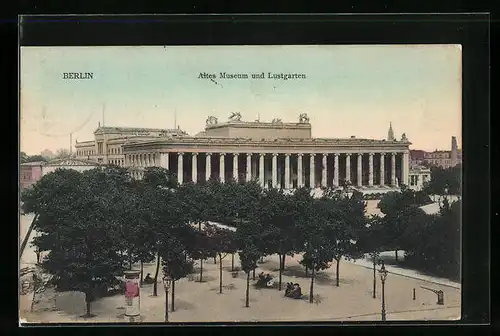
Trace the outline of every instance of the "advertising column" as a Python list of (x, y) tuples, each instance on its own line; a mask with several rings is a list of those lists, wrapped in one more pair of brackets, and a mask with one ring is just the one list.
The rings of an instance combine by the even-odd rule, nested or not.
[(129, 271), (125, 271), (125, 293), (126, 305), (125, 316), (129, 318), (131, 322), (139, 322), (140, 314), (140, 270), (131, 270)]

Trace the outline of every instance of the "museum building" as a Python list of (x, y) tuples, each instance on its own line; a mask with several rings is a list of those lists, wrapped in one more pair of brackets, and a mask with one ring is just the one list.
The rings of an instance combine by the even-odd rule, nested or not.
[(236, 112), (231, 114), (227, 122), (220, 122), (214, 116), (207, 117), (205, 130), (192, 137), (179, 129), (150, 129), (107, 127), (100, 127), (94, 132), (96, 140), (76, 143), (77, 158), (92, 160), (106, 164), (114, 164), (130, 168), (133, 177), (141, 179), (144, 168), (152, 166), (164, 167), (176, 175), (180, 183), (205, 181), (211, 178), (227, 181), (233, 179), (240, 181), (258, 180), (263, 187), (274, 187), (286, 189), (292, 189), (303, 186), (314, 188), (339, 186), (345, 181), (350, 181), (353, 187), (364, 192), (374, 191), (381, 192), (399, 189), (400, 184), (408, 185), (409, 169), (409, 148), (410, 144), (404, 133), (399, 141), (395, 139), (391, 125), (387, 139), (366, 139), (354, 137), (346, 138), (312, 138), (311, 125), (306, 114), (301, 114), (296, 122), (283, 122), (279, 119), (275, 119), (270, 122), (254, 121), (242, 121), (240, 113)]

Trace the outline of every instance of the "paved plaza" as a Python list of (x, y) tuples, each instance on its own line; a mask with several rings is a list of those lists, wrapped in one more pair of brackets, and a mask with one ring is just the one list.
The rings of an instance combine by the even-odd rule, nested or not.
[[(305, 296), (302, 300), (285, 299), (284, 292), (276, 289), (260, 289), (250, 288), (250, 308), (245, 307), (246, 276), (242, 271), (236, 279), (230, 274), (231, 258), (229, 254), (223, 261), (223, 294), (219, 294), (219, 265), (210, 260), (204, 263), (204, 283), (196, 282), (198, 274), (193, 274), (177, 282), (175, 288), (175, 311), (169, 313), (170, 322), (210, 322), (269, 321), (380, 321), (381, 300), (380, 295), (380, 281), (377, 277), (377, 299), (372, 298), (373, 273), (370, 269), (345, 261), (341, 262), (340, 271), (340, 287), (335, 287), (335, 262), (329, 270), (319, 272), (314, 287), (314, 304), (308, 302), (310, 279), (305, 277), (305, 270), (298, 263), (300, 256), (288, 257), (282, 282), (290, 281), (299, 283)], [(386, 283), (386, 298), (387, 320), (456, 320), (460, 318), (460, 290), (450, 287), (389, 273)], [(49, 289), (35, 297), (34, 311), (29, 313), (26, 306), (22, 315), (28, 322), (127, 322), (124, 316), (124, 296), (121, 295), (100, 299), (92, 303), (92, 312), (96, 317), (89, 319), (79, 317), (85, 313), (84, 294), (75, 292), (59, 293), (57, 296)], [(165, 293), (161, 281), (158, 285), (158, 297), (152, 297), (152, 285), (144, 285), (141, 289), (141, 322), (164, 322)], [(278, 256), (269, 256), (256, 272), (268, 272), (278, 278)], [(421, 286), (444, 290), (445, 305), (437, 305), (436, 295), (419, 287)], [(145, 265), (145, 273), (154, 274), (155, 263)], [(416, 288), (416, 300), (412, 299), (412, 288)], [(239, 266), (239, 259), (235, 255), (235, 266)]]

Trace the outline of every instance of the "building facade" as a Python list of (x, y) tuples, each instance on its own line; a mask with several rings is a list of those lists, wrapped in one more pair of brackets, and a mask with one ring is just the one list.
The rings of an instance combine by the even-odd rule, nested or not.
[(72, 169), (81, 172), (91, 169), (96, 168), (101, 166), (100, 164), (94, 161), (78, 159), (70, 158), (63, 159), (58, 159), (47, 162), (42, 165), (42, 176), (53, 172), (58, 169)]
[(163, 167), (173, 172), (180, 183), (189, 182), (202, 182), (214, 177), (222, 182), (231, 179), (242, 181), (258, 180), (263, 187), (276, 187), (286, 189), (292, 189), (303, 186), (314, 188), (339, 186), (345, 181), (350, 181), (354, 187), (361, 191), (372, 190), (388, 191), (398, 188), (400, 184), (408, 184), (409, 168), (409, 142), (403, 133), (401, 141), (366, 139), (353, 137), (344, 139), (330, 138), (312, 138), (311, 133), (311, 125), (306, 114), (301, 114), (297, 123), (285, 123), (278, 119), (268, 122), (253, 121), (249, 122), (241, 121), (240, 113), (233, 113), (227, 122), (219, 123), (216, 117), (208, 117), (204, 131), (192, 136), (181, 131), (154, 137), (148, 139), (130, 136), (119, 144), (115, 140), (102, 135), (108, 130), (100, 128), (95, 132), (96, 140), (77, 144), (77, 156), (89, 150), (97, 151), (97, 155), (89, 155), (88, 158), (99, 159), (106, 148), (115, 148), (120, 158), (108, 157), (107, 163), (111, 163), (118, 158), (120, 165), (130, 168), (133, 177), (141, 178), (146, 167), (157, 166)]
[(22, 163), (20, 166), (20, 187), (21, 191), (29, 187), (35, 183), (41, 178), (42, 174), (42, 166), (45, 162), (29, 162), (27, 163)]
[(413, 190), (416, 191), (422, 190), (427, 183), (431, 181), (431, 172), (429, 168), (423, 166), (415, 165), (411, 165), (409, 172), (409, 179), (408, 187)]
[(428, 152), (420, 150), (410, 150), (411, 164), (420, 165), (424, 164), (444, 168), (450, 168), (462, 163), (462, 151), (458, 147), (456, 137), (453, 136), (451, 142), (451, 151), (441, 150), (436, 150), (432, 152)]
[(94, 133), (95, 139), (91, 141), (76, 142), (75, 146), (76, 150), (76, 155), (78, 159), (95, 161), (102, 164), (114, 164), (120, 166), (125, 166), (123, 149), (123, 145), (133, 141), (144, 141), (158, 139), (165, 137), (170, 137), (185, 136), (187, 134), (179, 129), (160, 129), (144, 128), (122, 127), (101, 127), (100, 124)]

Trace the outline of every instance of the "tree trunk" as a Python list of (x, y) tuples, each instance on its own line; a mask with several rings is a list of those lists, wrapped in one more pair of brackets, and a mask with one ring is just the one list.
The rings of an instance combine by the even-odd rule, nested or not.
[(203, 259), (200, 259), (200, 278), (199, 282), (202, 282), (203, 272)]
[(339, 287), (339, 270), (340, 258), (336, 260), (336, 286)]
[(247, 275), (247, 279), (246, 294), (246, 305), (244, 306), (249, 307), (249, 286), (250, 278), (250, 274), (248, 271)]
[(231, 256), (231, 271), (234, 271), (234, 253), (232, 253)]
[(308, 276), (308, 268), (309, 267), (305, 266), (305, 274), (307, 278)]
[(282, 257), (280, 253), (279, 255), (279, 281), (278, 288), (279, 286), (279, 291), (281, 291), (282, 285), (282, 269), (283, 271), (282, 262)]
[(398, 262), (398, 250), (395, 250), (395, 261)]
[(140, 264), (140, 287), (144, 286), (143, 285), (143, 262), (141, 259)]
[(132, 256), (130, 253), (129, 258), (129, 270), (132, 270), (132, 263), (133, 265), (132, 260)]
[(157, 296), (157, 281), (159, 272), (160, 264), (160, 256), (158, 251), (157, 253), (157, 262), (155, 274), (154, 278), (153, 291), (153, 296)]
[(376, 259), (374, 254), (373, 259), (373, 296), (371, 297), (376, 298)]
[(253, 271), (251, 272), (253, 272), (252, 276), (252, 280), (255, 280), (255, 269), (253, 269)]
[(309, 303), (313, 303), (314, 293), (313, 291), (314, 287), (315, 270), (315, 266), (313, 263), (312, 267), (313, 266), (311, 271), (311, 275), (310, 292)]
[(172, 284), (171, 297), (171, 311), (174, 312), (175, 310), (175, 280), (172, 280)]
[(91, 315), (91, 294), (88, 290), (85, 294), (86, 308), (86, 312), (85, 316), (88, 317), (92, 316)]
[(216, 257), (214, 257), (214, 264), (216, 264)]
[(219, 255), (219, 259), (220, 265), (219, 269), (220, 273), (219, 271), (220, 279), (220, 294), (222, 294), (222, 275), (223, 277), (222, 268), (222, 257), (220, 253)]
[(284, 271), (285, 265), (286, 254), (283, 254), (282, 258), (283, 258), (282, 264), (282, 268)]

